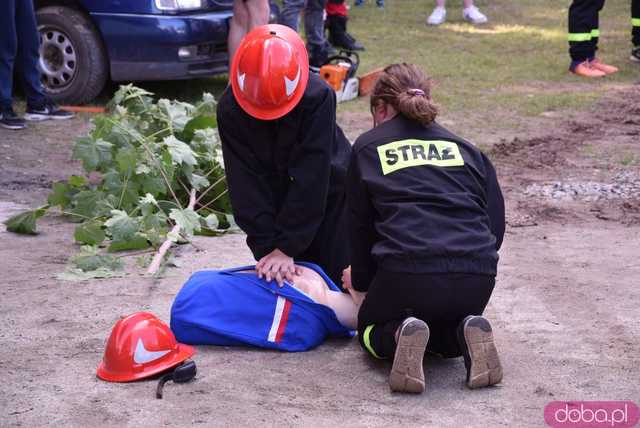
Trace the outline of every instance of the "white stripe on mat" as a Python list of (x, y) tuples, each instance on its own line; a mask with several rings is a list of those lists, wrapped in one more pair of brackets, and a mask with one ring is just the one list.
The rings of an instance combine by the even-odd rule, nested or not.
[(268, 339), (269, 342), (275, 342), (276, 340), (278, 329), (281, 321), (285, 306), (286, 299), (281, 296), (278, 296), (275, 310), (271, 328), (269, 332)]

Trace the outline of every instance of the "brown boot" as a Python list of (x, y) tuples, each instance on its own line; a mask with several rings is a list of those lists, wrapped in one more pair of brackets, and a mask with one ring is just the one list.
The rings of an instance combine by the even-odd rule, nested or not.
[(391, 390), (397, 392), (420, 393), (424, 392), (425, 386), (425, 380), (423, 366), (423, 359), (429, 337), (429, 329), (426, 323), (416, 318), (410, 317), (403, 321), (396, 333), (396, 342), (397, 344), (393, 364), (389, 378), (389, 382)]
[(605, 72), (598, 70), (594, 68), (590, 65), (589, 61), (584, 61), (576, 66), (572, 69), (570, 69), (571, 72), (577, 75), (585, 77), (603, 77), (607, 74)]
[(458, 327), (458, 342), (463, 354), (465, 366), (467, 371), (466, 380), (467, 386), (472, 389), (494, 385), (502, 381), (503, 375), (503, 371), (495, 344), (492, 332), (492, 328), (488, 320), (481, 316), (467, 316)]

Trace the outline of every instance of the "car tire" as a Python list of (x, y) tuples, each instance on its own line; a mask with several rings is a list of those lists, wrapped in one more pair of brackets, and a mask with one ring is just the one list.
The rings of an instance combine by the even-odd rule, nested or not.
[(109, 76), (109, 70), (107, 56), (101, 39), (92, 22), (82, 12), (72, 8), (57, 6), (51, 6), (37, 10), (36, 15), (41, 38), (40, 57), (39, 65), (41, 70), (43, 84), (47, 96), (56, 103), (64, 103), (81, 104), (91, 101), (102, 91)]

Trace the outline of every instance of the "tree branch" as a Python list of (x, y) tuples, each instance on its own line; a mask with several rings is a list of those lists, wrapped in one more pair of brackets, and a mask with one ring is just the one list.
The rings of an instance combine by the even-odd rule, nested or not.
[[(162, 245), (161, 245), (148, 268), (147, 273), (152, 275), (157, 272), (163, 260), (166, 253), (172, 245), (172, 242), (170, 238), (167, 238)], [(189, 203), (187, 209), (193, 209), (195, 205), (196, 201), (196, 193), (195, 189), (191, 189)], [(179, 234), (181, 228), (179, 224), (176, 224), (169, 233), (171, 235), (175, 235)]]

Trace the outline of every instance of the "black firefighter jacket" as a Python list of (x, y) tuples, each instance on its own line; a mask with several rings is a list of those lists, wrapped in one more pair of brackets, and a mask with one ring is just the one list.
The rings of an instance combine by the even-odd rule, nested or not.
[(336, 284), (340, 284), (341, 270), (348, 266), (348, 246), (346, 224), (345, 182), (351, 148), (348, 141), (336, 123), (336, 104), (335, 93), (317, 75), (311, 74), (304, 95), (299, 103), (291, 112), (279, 119), (270, 121), (259, 120), (247, 114), (236, 101), (229, 87), (219, 100), (217, 116), (227, 178), (235, 220), (247, 235), (247, 243), (257, 261), (277, 248), (297, 260), (319, 264)]
[(355, 289), (362, 291), (367, 290), (378, 267), (392, 272), (421, 273), (446, 273), (450, 272), (495, 275), (498, 257), (497, 251), (501, 246), (505, 225), (503, 199), (492, 164), (480, 150), (435, 123), (426, 127), (399, 115), (364, 134), (354, 144), (348, 176), (347, 193), (351, 242), (352, 281)]

